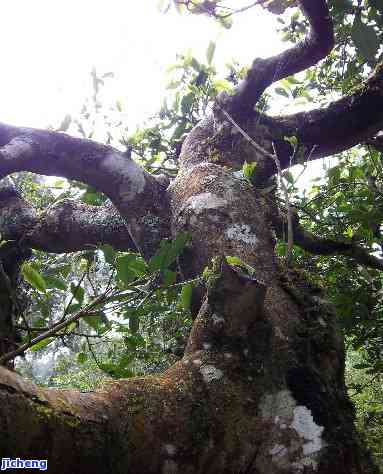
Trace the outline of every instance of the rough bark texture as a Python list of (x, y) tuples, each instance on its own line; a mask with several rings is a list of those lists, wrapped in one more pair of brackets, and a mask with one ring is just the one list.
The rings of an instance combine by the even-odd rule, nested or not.
[[(0, 248), (0, 354), (4, 354), (15, 349), (20, 341), (18, 333), (15, 329), (14, 324), (21, 312), (25, 303), (23, 300), (23, 295), (18, 285), (19, 275), (19, 271), (21, 263), (30, 256), (30, 249), (21, 247), (14, 242), (11, 241), (3, 244)], [(10, 361), (6, 366), (13, 369), (13, 361)]]
[[(291, 473), (350, 474), (373, 473), (374, 469), (361, 447), (353, 426), (353, 409), (347, 397), (344, 382), (344, 357), (342, 341), (336, 327), (334, 315), (298, 273), (285, 271), (275, 258), (270, 218), (273, 202), (221, 164), (217, 148), (209, 149), (209, 143), (216, 137), (214, 129), (199, 127), (192, 132), (184, 146), (180, 173), (168, 191), (172, 199), (173, 231), (187, 230), (193, 237), (182, 263), (183, 272), (188, 276), (196, 274), (216, 255), (235, 255), (254, 267), (256, 273), (251, 277), (237, 273), (222, 264), (213, 271), (206, 296), (194, 325), (184, 358), (161, 376), (112, 382), (101, 392), (86, 394), (38, 389), (3, 369), (0, 373), (0, 455), (6, 457), (47, 458), (51, 472), (68, 473), (247, 473), (268, 474)], [(233, 162), (240, 157), (232, 150)], [(201, 132), (209, 135), (201, 140)], [(197, 158), (204, 155), (204, 163)]]
[(117, 250), (137, 250), (124, 220), (113, 205), (109, 203), (102, 206), (92, 206), (66, 199), (60, 201), (39, 215), (36, 210), (19, 195), (15, 188), (7, 186), (0, 188), (0, 226), (3, 240), (16, 240), (31, 248), (53, 253), (75, 252), (81, 250), (94, 248), (105, 243), (111, 245)]
[[(107, 194), (122, 217), (116, 219), (101, 209), (91, 223), (91, 209), (64, 202), (38, 220), (33, 210), (13, 192), (0, 193), (0, 230), (11, 239), (50, 251), (71, 251), (102, 242), (121, 248), (136, 246), (146, 258), (154, 253), (160, 240), (186, 230), (192, 238), (179, 263), (183, 277), (193, 277), (214, 261), (205, 295), (199, 295), (199, 308), (183, 358), (161, 376), (112, 381), (99, 392), (85, 393), (39, 389), (5, 368), (0, 368), (0, 457), (47, 458), (50, 473), (232, 474), (371, 474), (377, 472), (360, 444), (353, 423), (354, 412), (344, 385), (344, 347), (333, 313), (316, 288), (311, 287), (298, 271), (288, 270), (278, 261), (274, 253), (277, 209), (275, 196), (271, 190), (277, 162), (271, 156), (275, 149), (282, 168), (290, 165), (291, 151), (283, 136), (295, 134), (308, 151), (306, 159), (313, 159), (351, 146), (382, 128), (382, 107), (373, 110), (371, 103), (382, 104), (382, 65), (358, 91), (322, 110), (275, 119), (255, 114), (253, 107), (262, 90), (278, 78), (302, 70), (325, 55), (332, 46), (332, 28), (325, 0), (302, 0), (298, 3), (304, 10), (311, 26), (309, 38), (298, 46), (277, 57), (255, 61), (244, 84), (229, 100), (219, 99), (213, 116), (198, 124), (183, 143), (178, 176), (167, 190), (123, 153), (106, 146), (56, 133), (0, 125), (0, 177), (23, 170), (80, 180)], [(6, 351), (4, 334), (12, 333), (12, 299), (7, 288), (9, 280), (0, 278), (0, 351)], [(257, 163), (253, 187), (236, 173), (245, 161)], [(235, 256), (255, 269), (252, 273), (225, 265), (224, 256)], [(0, 248), (0, 259), (8, 277), (7, 258)], [(228, 111), (240, 121), (239, 125), (232, 121)], [(309, 237), (302, 233), (301, 240), (307, 243)]]

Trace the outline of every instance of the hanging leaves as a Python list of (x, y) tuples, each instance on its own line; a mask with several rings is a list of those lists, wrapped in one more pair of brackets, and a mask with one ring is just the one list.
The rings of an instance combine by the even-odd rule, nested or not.
[(36, 290), (42, 293), (45, 293), (47, 288), (45, 280), (43, 276), (34, 268), (29, 263), (25, 262), (21, 268), (21, 273), (24, 279)]
[(351, 32), (351, 36), (352, 38), (358, 53), (364, 60), (369, 61), (374, 61), (376, 55), (378, 51), (380, 46), (380, 42), (376, 32), (373, 26), (370, 26), (362, 22), (360, 15), (355, 17), (355, 20)]

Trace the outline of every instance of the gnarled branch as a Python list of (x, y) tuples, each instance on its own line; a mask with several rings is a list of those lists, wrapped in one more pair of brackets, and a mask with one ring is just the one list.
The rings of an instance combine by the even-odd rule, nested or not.
[[(277, 122), (287, 130), (290, 129), (292, 135), (296, 135), (300, 144), (304, 145), (308, 151), (307, 159), (312, 160), (335, 154), (343, 151), (374, 137), (383, 127), (383, 62), (375, 70), (367, 80), (351, 94), (333, 102), (325, 108), (313, 110), (308, 112), (302, 112), (288, 116), (276, 118)], [(281, 164), (285, 169), (291, 165), (289, 156), (285, 156)], [(379, 141), (375, 141), (375, 145), (379, 145)]]
[(60, 176), (77, 180), (90, 185), (103, 192), (110, 198), (123, 217), (127, 220), (127, 224), (132, 240), (145, 257), (150, 256), (157, 248), (159, 241), (170, 234), (169, 205), (166, 190), (153, 176), (147, 173), (127, 155), (111, 147), (88, 140), (76, 138), (61, 133), (16, 127), (0, 124), (0, 178), (18, 171), (29, 171), (41, 174)]
[(39, 215), (34, 208), (21, 197), (15, 188), (3, 186), (0, 190), (0, 232), (2, 239), (17, 241), (28, 247), (48, 252), (57, 253), (73, 252), (91, 248), (103, 244), (110, 244), (117, 250), (136, 250), (134, 243), (130, 237), (125, 223), (117, 211), (111, 203), (101, 206), (93, 206), (66, 199), (53, 205)]
[[(383, 260), (371, 255), (367, 250), (353, 242), (340, 241), (332, 239), (321, 238), (306, 230), (300, 225), (298, 216), (294, 213), (293, 220), (293, 233), (294, 243), (310, 253), (318, 255), (331, 255), (338, 254), (353, 258), (358, 263), (362, 265), (380, 270), (383, 270)], [(278, 237), (285, 240), (287, 235), (287, 221), (280, 216), (272, 216), (274, 228)]]
[(330, 52), (334, 45), (333, 25), (327, 5), (325, 0), (299, 0), (298, 4), (310, 24), (310, 30), (308, 35), (302, 42), (278, 55), (265, 59), (258, 58), (254, 61), (245, 78), (234, 95), (224, 98), (220, 105), (236, 119), (246, 118), (252, 114), (255, 105), (266, 88), (278, 80), (306, 69), (316, 63)]

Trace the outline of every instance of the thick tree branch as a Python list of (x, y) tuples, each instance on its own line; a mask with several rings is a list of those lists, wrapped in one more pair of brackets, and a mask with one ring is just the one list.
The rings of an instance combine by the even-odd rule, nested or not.
[(0, 178), (18, 171), (29, 171), (41, 174), (60, 176), (80, 181), (90, 185), (103, 192), (109, 197), (126, 220), (131, 237), (144, 256), (150, 256), (156, 249), (160, 240), (169, 235), (169, 205), (165, 187), (144, 170), (125, 154), (111, 147), (88, 140), (76, 138), (61, 133), (16, 127), (0, 124)]
[[(307, 151), (307, 159), (312, 160), (339, 153), (367, 140), (383, 129), (383, 64), (380, 64), (366, 81), (351, 94), (332, 103), (328, 107), (307, 112), (303, 112), (288, 116), (277, 118), (277, 122), (297, 137), (300, 144), (305, 146)], [(281, 163), (284, 168), (290, 166), (290, 157), (285, 155)], [(379, 140), (375, 143), (379, 146)]]
[[(318, 255), (331, 255), (338, 254), (353, 258), (359, 264), (380, 270), (383, 270), (383, 260), (369, 254), (367, 250), (353, 242), (338, 241), (333, 239), (320, 238), (302, 228), (299, 222), (298, 216), (295, 214), (293, 218), (293, 235), (294, 243), (310, 253)], [(286, 240), (288, 228), (286, 220), (279, 216), (272, 217), (274, 227), (277, 235), (281, 239)]]
[(102, 244), (110, 244), (117, 250), (136, 250), (134, 243), (130, 237), (125, 223), (119, 214), (111, 203), (104, 206), (92, 206), (66, 199), (55, 204), (38, 215), (35, 209), (18, 194), (15, 188), (3, 186), (0, 190), (0, 233), (3, 240), (11, 240), (19, 242), (28, 247), (48, 252), (59, 253), (72, 252), (92, 248)]
[(257, 58), (253, 63), (244, 80), (239, 86), (235, 94), (229, 97), (221, 98), (221, 106), (237, 120), (247, 117), (252, 114), (255, 105), (266, 88), (278, 80), (306, 69), (316, 63), (330, 52), (334, 45), (333, 26), (327, 5), (325, 0), (300, 0), (298, 4), (310, 24), (310, 30), (308, 35), (304, 40), (293, 47), (276, 56), (265, 59)]

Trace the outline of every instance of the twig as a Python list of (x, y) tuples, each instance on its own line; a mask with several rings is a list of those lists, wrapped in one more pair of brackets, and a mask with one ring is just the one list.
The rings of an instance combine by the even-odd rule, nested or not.
[(36, 337), (30, 341), (22, 345), (17, 349), (6, 354), (0, 358), (0, 365), (3, 365), (10, 360), (21, 354), (34, 345), (43, 340), (55, 335), (59, 331), (69, 325), (69, 324), (78, 320), (82, 317), (87, 315), (87, 313), (99, 304), (105, 301), (107, 297), (111, 290), (106, 290), (103, 294), (98, 297), (84, 308), (70, 317), (66, 320), (58, 323), (53, 327), (41, 334)]
[(233, 118), (227, 111), (217, 104), (219, 109), (232, 124), (250, 143), (258, 152), (264, 155), (264, 156), (273, 160), (277, 169), (278, 178), (285, 197), (287, 213), (288, 229), (288, 246), (286, 256), (286, 264), (289, 265), (291, 260), (293, 243), (293, 231), (292, 218), (291, 205), (287, 187), (283, 180), (280, 162), (278, 157), (274, 146), (274, 142), (272, 142), (274, 153), (272, 154), (270, 153), (252, 139)]

